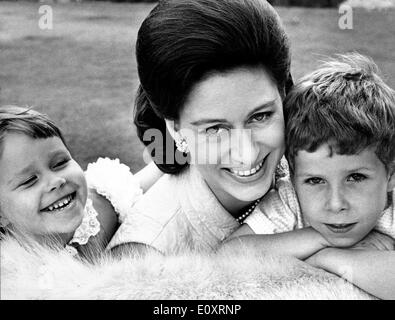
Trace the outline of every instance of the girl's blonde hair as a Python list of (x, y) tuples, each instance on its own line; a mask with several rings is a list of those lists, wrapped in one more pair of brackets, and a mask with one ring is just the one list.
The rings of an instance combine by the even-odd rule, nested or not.
[(5, 136), (10, 133), (17, 133), (26, 135), (34, 139), (42, 139), (54, 137), (60, 138), (67, 148), (67, 146), (61, 131), (51, 119), (46, 115), (33, 110), (29, 108), (20, 107), (12, 105), (0, 106), (0, 159), (2, 154), (4, 141)]

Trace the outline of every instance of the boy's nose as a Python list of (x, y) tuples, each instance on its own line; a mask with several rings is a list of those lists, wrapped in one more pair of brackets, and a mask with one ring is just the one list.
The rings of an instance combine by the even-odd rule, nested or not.
[(230, 155), (233, 163), (239, 163), (244, 166), (249, 167), (253, 165), (256, 161), (259, 154), (259, 149), (254, 141), (253, 135), (251, 130), (247, 129), (234, 129), (232, 133), (233, 133), (231, 137), (231, 142)]
[(330, 211), (334, 213), (339, 213), (347, 209), (348, 205), (344, 192), (345, 191), (340, 188), (331, 188), (330, 192), (328, 197), (327, 206)]

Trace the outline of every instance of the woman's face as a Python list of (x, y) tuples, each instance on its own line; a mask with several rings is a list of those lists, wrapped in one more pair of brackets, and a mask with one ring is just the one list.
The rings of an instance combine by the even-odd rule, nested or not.
[(240, 68), (224, 73), (217, 73), (210, 76), (196, 85), (189, 96), (176, 125), (180, 132), (185, 138), (188, 144), (192, 161), (191, 165), (195, 165), (211, 189), (223, 205), (230, 211), (239, 209), (247, 203), (261, 197), (270, 189), (277, 164), (284, 153), (284, 124), (282, 102), (276, 83), (263, 68)]

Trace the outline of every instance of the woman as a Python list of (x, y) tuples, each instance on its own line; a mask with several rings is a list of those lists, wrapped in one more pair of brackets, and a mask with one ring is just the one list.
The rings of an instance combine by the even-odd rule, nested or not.
[[(147, 192), (135, 206), (133, 212), (121, 226), (109, 246), (119, 251), (127, 248), (136, 251), (150, 247), (166, 254), (179, 252), (184, 249), (215, 249), (230, 234), (235, 230), (272, 186), (276, 170), (284, 151), (282, 101), (291, 82), (289, 44), (278, 15), (267, 2), (259, 0), (185, 0), (181, 1), (162, 1), (155, 7), (144, 21), (139, 31), (136, 50), (139, 77), (141, 82), (136, 100), (135, 121), (140, 139), (147, 145), (156, 164), (166, 174)], [(178, 148), (174, 153), (174, 142)]]

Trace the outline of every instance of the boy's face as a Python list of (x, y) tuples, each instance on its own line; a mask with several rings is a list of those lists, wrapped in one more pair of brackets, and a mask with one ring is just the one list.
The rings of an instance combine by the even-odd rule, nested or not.
[(11, 133), (5, 137), (2, 155), (0, 159), (0, 207), (2, 219), (21, 230), (26, 231), (35, 236), (39, 236), (51, 234), (66, 238), (70, 236), (81, 223), (87, 196), (87, 184), (82, 169), (73, 159), (60, 138), (54, 137), (43, 139), (33, 139), (25, 135)]
[(374, 149), (368, 148), (355, 155), (342, 155), (334, 154), (330, 158), (328, 145), (323, 145), (314, 152), (299, 151), (295, 159), (295, 167), (294, 182), (304, 219), (315, 229), (322, 234), (331, 245), (338, 247), (346, 247), (351, 246), (363, 239), (375, 226), (387, 204), (387, 192), (393, 188), (393, 183), (384, 165), (375, 154)]

